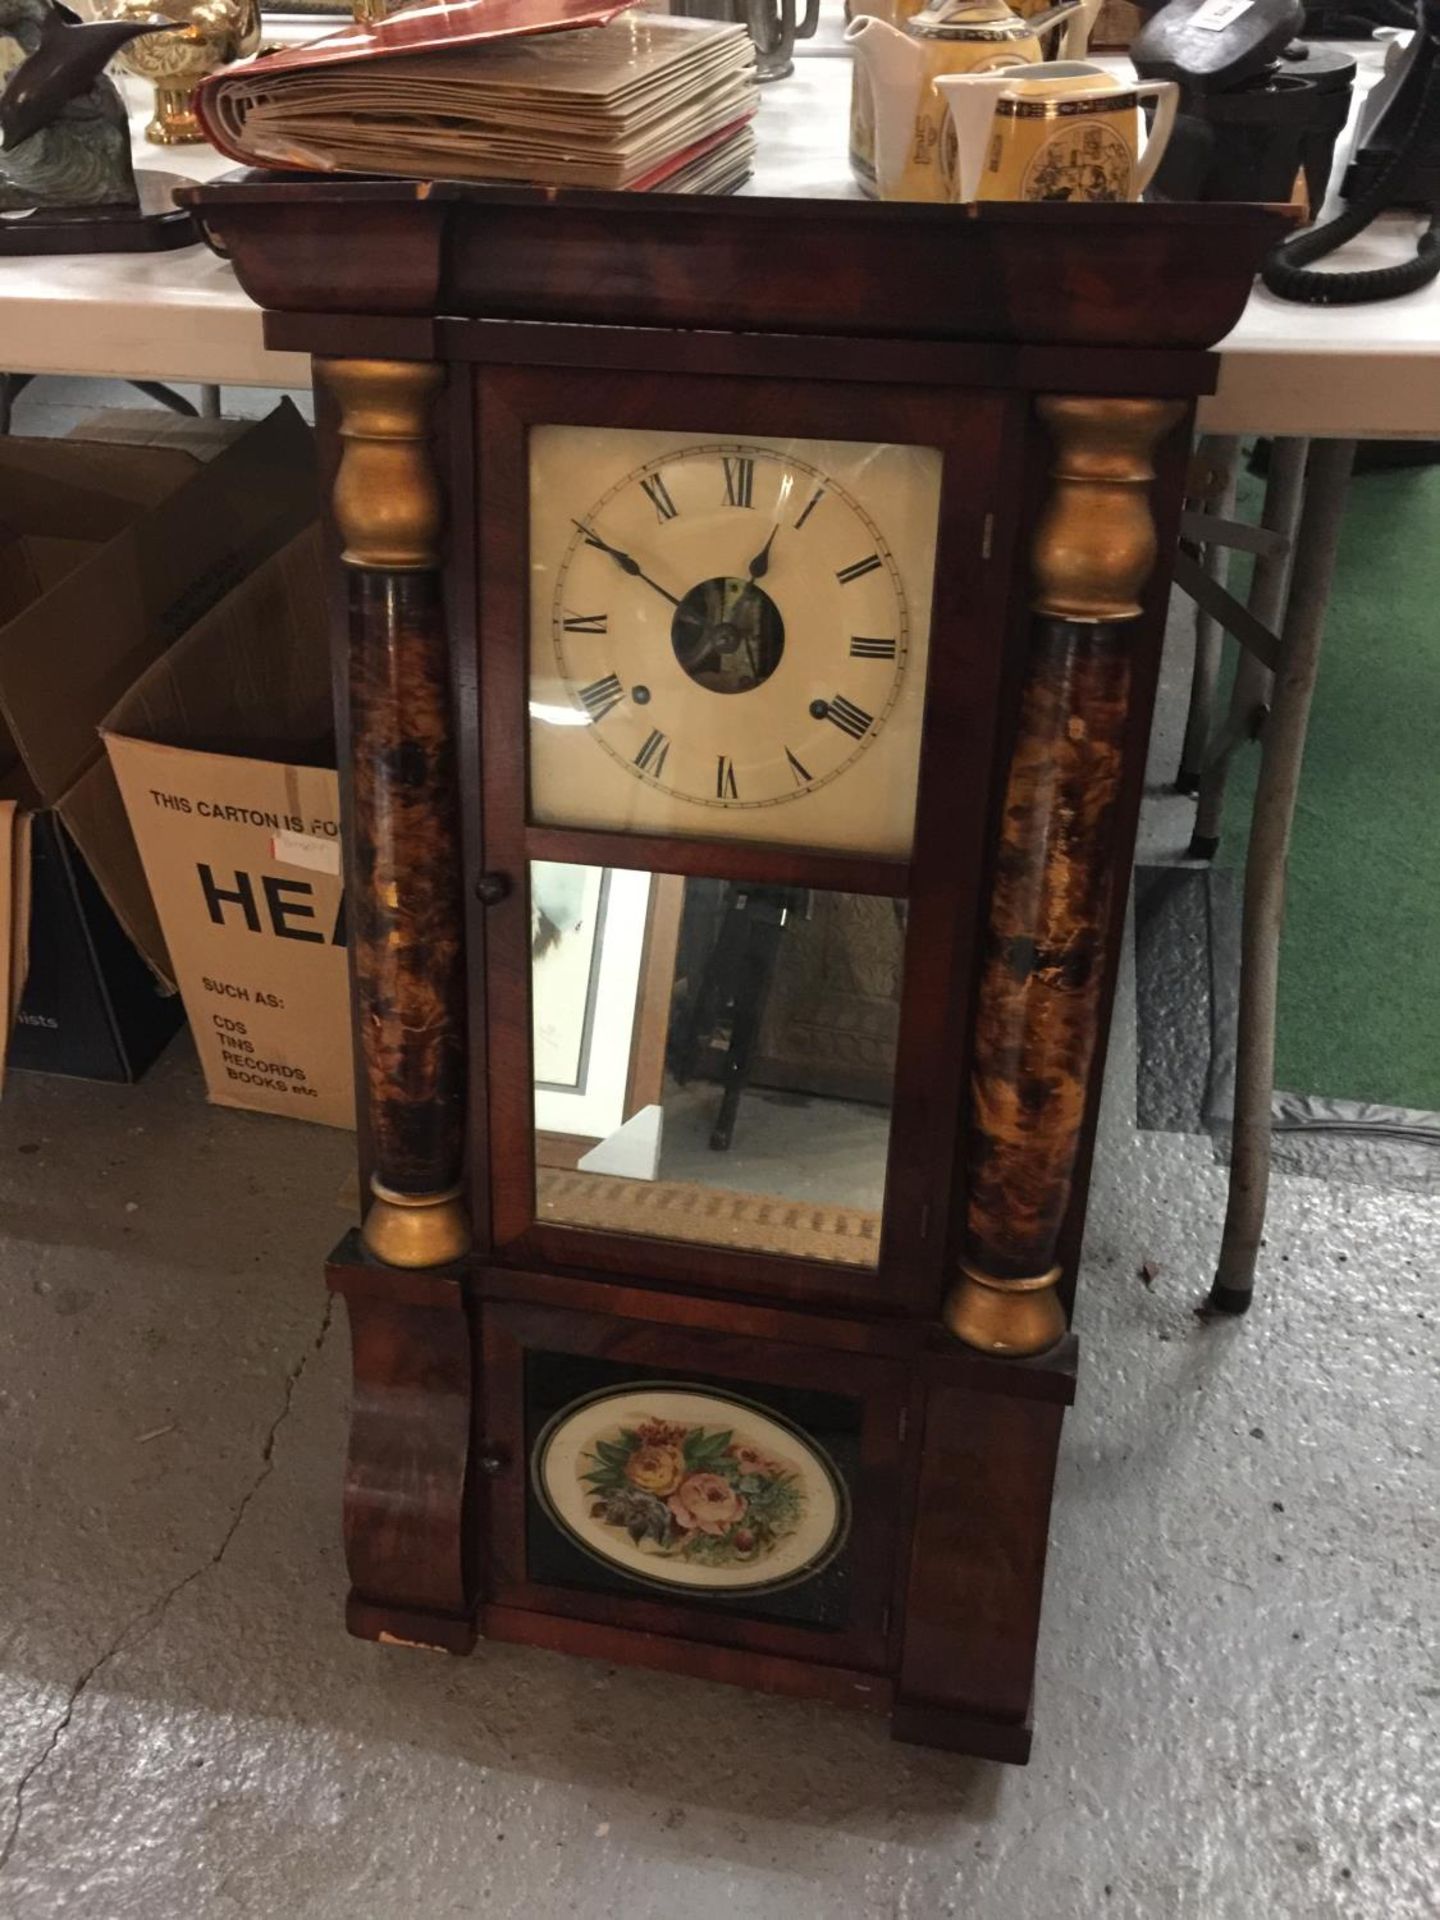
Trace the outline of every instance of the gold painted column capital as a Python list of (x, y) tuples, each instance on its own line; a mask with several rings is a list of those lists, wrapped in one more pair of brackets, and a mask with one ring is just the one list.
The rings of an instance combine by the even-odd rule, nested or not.
[(333, 493), (333, 510), (344, 544), (343, 560), (348, 566), (392, 572), (424, 571), (439, 567), (443, 503), (429, 448), (430, 411), (446, 377), (442, 366), (428, 362), (320, 358), (314, 362), (315, 378), (333, 395), (339, 407), (342, 450)]
[(1071, 621), (1110, 621), (1133, 618), (1141, 612), (1139, 597), (1157, 556), (1149, 496), (1155, 446), (1182, 415), (1184, 403), (1157, 399), (1046, 396), (1037, 401), (1037, 410), (1053, 441), (1052, 487), (1032, 544), (1035, 612)]

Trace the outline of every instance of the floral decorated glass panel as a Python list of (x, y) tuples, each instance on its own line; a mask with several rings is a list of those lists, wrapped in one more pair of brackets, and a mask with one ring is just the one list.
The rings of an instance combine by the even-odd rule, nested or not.
[(538, 1221), (872, 1268), (878, 1265), (904, 945), (904, 905), (890, 898), (536, 863), (532, 868), (532, 961)]
[(796, 1429), (781, 1424), (755, 1404), (656, 1383), (634, 1392), (602, 1393), (561, 1412), (542, 1434), (534, 1455), (535, 1485), (551, 1516), (583, 1550), (653, 1585), (713, 1590), (755, 1590), (789, 1584), (819, 1570), (843, 1543), (848, 1522), (845, 1493), (834, 1467)]
[(526, 1355), (526, 1421), (531, 1491), (527, 1557), (530, 1579), (617, 1593), (657, 1592), (766, 1617), (828, 1627), (845, 1625), (849, 1606), (852, 1485), (858, 1472), (862, 1406), (848, 1396), (747, 1381), (724, 1381), (681, 1371), (667, 1378), (605, 1359), (540, 1350)]

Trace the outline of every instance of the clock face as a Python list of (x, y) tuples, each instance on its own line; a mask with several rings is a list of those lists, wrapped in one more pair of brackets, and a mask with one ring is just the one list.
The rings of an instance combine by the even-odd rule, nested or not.
[(779, 842), (903, 856), (910, 850), (928, 638), (940, 457), (932, 449), (547, 426), (531, 432), (531, 799), (534, 818), (549, 823)]

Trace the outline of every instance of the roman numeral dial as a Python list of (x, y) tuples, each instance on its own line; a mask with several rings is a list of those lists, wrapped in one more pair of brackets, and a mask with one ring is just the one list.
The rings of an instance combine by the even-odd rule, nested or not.
[(620, 680), (613, 672), (578, 690), (578, 697), (593, 722), (600, 722), (620, 703), (624, 696)]
[(635, 765), (658, 780), (662, 778), (669, 750), (669, 742), (665, 734), (658, 729), (652, 729), (635, 755)]
[(538, 822), (908, 851), (923, 688), (940, 457), (924, 449), (810, 441), (706, 438), (662, 430), (543, 427), (530, 428), (531, 810)]
[(753, 495), (755, 460), (752, 456), (722, 457), (725, 479), (725, 495), (727, 504), (744, 508), (753, 507)]

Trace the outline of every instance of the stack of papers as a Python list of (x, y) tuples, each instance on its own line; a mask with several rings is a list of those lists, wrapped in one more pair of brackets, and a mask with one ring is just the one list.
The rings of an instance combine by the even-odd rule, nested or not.
[(328, 172), (384, 173), (410, 178), (531, 183), (599, 189), (707, 193), (733, 191), (750, 172), (753, 150), (751, 123), (758, 101), (753, 45), (743, 26), (628, 12), (604, 25), (422, 52), (376, 55), (345, 65), (268, 72), (264, 57), (211, 78), (205, 116), (218, 146), (250, 165)]

